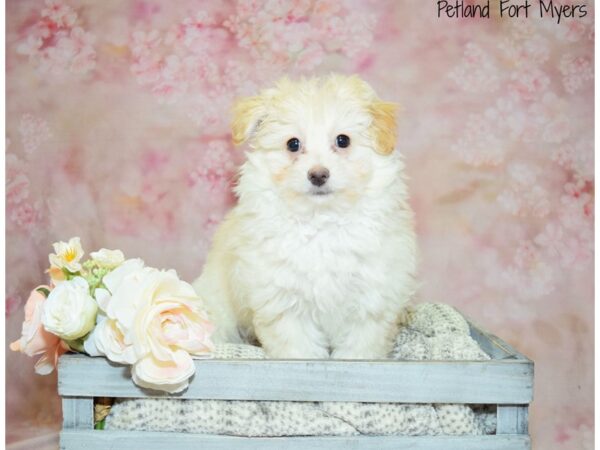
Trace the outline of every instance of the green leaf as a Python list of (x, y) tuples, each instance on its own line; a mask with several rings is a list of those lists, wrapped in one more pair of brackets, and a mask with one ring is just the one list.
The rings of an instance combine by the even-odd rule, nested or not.
[(42, 287), (40, 287), (35, 290), (43, 295), (47, 298), (49, 296), (50, 290)]
[(84, 337), (74, 340), (66, 341), (65, 339), (65, 343), (69, 346), (71, 350), (82, 353), (85, 353), (83, 342), (85, 337)]
[(81, 276), (80, 272), (71, 272), (67, 269), (66, 268), (62, 268), (63, 274), (64, 274), (66, 279), (69, 280), (70, 280), (77, 276)]

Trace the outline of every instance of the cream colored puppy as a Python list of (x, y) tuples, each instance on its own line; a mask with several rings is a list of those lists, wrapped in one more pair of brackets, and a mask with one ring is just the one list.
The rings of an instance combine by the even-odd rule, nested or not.
[(229, 342), (256, 337), (272, 358), (315, 358), (364, 359), (385, 357), (390, 349), (399, 319), (415, 288), (416, 241), (400, 155), (394, 151), (396, 135), (395, 105), (379, 100), (368, 84), (357, 77), (331, 76), (294, 82), (284, 78), (274, 88), (238, 102), (234, 107), (233, 138), (236, 145), (248, 141), (251, 148), (242, 167), (236, 191), (240, 202), (227, 216), (217, 232), (202, 275), (195, 283), (196, 290), (205, 301), (218, 328), (216, 339)]

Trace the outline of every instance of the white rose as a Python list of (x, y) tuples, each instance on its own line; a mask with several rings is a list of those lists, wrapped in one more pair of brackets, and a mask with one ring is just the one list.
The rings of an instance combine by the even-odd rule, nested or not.
[(108, 308), (108, 305), (112, 296), (111, 292), (113, 292), (118, 288), (124, 277), (143, 268), (145, 263), (140, 259), (136, 258), (137, 259), (131, 259), (124, 262), (118, 267), (104, 276), (102, 282), (106, 288), (96, 288), (94, 294), (97, 303), (100, 310), (105, 314)]
[(144, 268), (144, 261), (138, 258), (127, 260), (114, 270), (110, 272), (102, 278), (103, 283), (106, 287), (110, 293), (113, 293), (119, 286), (125, 277), (132, 273)]
[[(181, 391), (188, 386), (190, 377), (196, 372), (192, 356), (208, 356), (213, 348), (210, 338), (213, 328), (205, 313), (199, 309), (201, 303), (191, 285), (180, 280), (175, 271), (161, 271), (157, 269), (138, 266), (136, 271), (133, 267), (135, 263), (130, 263), (128, 268), (114, 275), (112, 279), (104, 280), (105, 285), (112, 294), (107, 300), (106, 292), (99, 292), (108, 318), (94, 338), (96, 347), (109, 357), (122, 358), (122, 353), (128, 352), (132, 345), (136, 361), (132, 368), (132, 377), (134, 382), (143, 387), (172, 393)], [(114, 271), (123, 268), (127, 262)]]
[(97, 310), (97, 305), (95, 301), (91, 296), (89, 292), (89, 286), (86, 280), (81, 277), (76, 277), (71, 280), (62, 282), (51, 291), (44, 305), (42, 316), (42, 322), (46, 330), (66, 340), (73, 340), (84, 336), (94, 327)]
[[(123, 329), (130, 330), (139, 311), (150, 300), (146, 294), (144, 284), (148, 274), (158, 270), (150, 267), (141, 267), (135, 268), (135, 261), (132, 261), (128, 268), (125, 264), (108, 275), (115, 275), (112, 277), (106, 276), (103, 281), (108, 290), (112, 294), (109, 299), (103, 299), (103, 303), (106, 307), (105, 311), (108, 317), (119, 321)], [(113, 273), (122, 268), (122, 273)]]
[(111, 250), (103, 248), (98, 251), (90, 253), (91, 258), (98, 263), (99, 266), (111, 269), (118, 266), (124, 262), (124, 253), (120, 250)]
[(125, 343), (123, 334), (117, 321), (99, 315), (98, 323), (90, 335), (84, 342), (84, 350), (91, 356), (98, 356), (105, 355), (112, 361), (123, 364), (132, 364), (136, 362), (133, 346)]
[(75, 237), (66, 242), (61, 241), (53, 244), (55, 252), (57, 252), (49, 255), (49, 260), (51, 267), (55, 267), (61, 269), (66, 269), (73, 273), (79, 272), (82, 267), (79, 261), (80, 261), (84, 254), (79, 237)]
[(108, 318), (106, 314), (112, 297), (111, 292), (115, 292), (119, 287), (125, 277), (144, 268), (144, 263), (140, 258), (127, 260), (114, 270), (103, 277), (103, 283), (106, 288), (96, 288), (94, 293), (100, 312), (98, 315), (98, 323), (88, 338), (84, 341), (84, 348), (87, 353), (92, 356), (99, 356), (103, 355), (112, 361), (125, 364), (132, 364), (137, 361), (131, 343), (126, 343), (122, 327), (114, 318)]

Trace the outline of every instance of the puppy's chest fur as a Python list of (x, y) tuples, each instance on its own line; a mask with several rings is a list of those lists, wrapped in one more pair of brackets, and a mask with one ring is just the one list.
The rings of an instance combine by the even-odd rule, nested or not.
[(237, 257), (233, 264), (234, 276), (239, 288), (237, 298), (239, 309), (248, 308), (246, 327), (251, 327), (252, 313), (260, 314), (262, 308), (269, 308), (269, 315), (292, 311), (299, 316), (315, 321), (323, 331), (337, 328), (338, 322), (358, 319), (372, 311), (381, 311), (382, 293), (393, 295), (393, 285), (386, 273), (399, 264), (402, 257), (401, 241), (388, 237), (399, 231), (392, 220), (381, 220), (358, 214), (340, 216), (323, 214), (310, 220), (298, 221), (280, 217), (266, 219), (258, 217), (248, 218), (244, 228), (253, 231), (251, 236), (242, 240), (236, 251)]

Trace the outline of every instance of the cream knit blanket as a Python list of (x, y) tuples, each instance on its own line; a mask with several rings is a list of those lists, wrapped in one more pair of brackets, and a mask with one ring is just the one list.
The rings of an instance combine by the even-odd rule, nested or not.
[[(106, 421), (105, 429), (183, 432), (258, 437), (328, 435), (334, 436), (365, 435), (477, 435), (494, 433), (496, 424), (495, 411), (486, 407), (472, 407), (465, 405), (331, 402), (244, 401), (154, 399), (124, 399), (114, 404)], [(390, 358), (402, 360), (484, 360), (489, 358), (470, 336), (468, 322), (450, 306), (430, 303), (416, 306), (409, 312), (406, 324), (400, 329)], [(250, 359), (262, 359), (266, 357), (260, 347), (227, 344), (218, 346), (215, 357), (225, 359), (239, 358)]]

